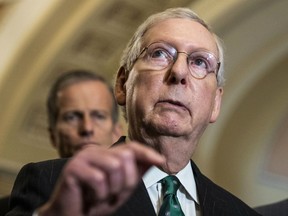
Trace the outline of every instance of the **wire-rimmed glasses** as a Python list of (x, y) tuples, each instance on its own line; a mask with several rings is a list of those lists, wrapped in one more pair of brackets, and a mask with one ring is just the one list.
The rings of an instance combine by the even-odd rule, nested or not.
[(152, 69), (156, 70), (160, 70), (164, 69), (169, 66), (173, 65), (177, 58), (179, 53), (185, 54), (187, 57), (187, 65), (192, 76), (197, 79), (202, 79), (206, 77), (210, 73), (215, 73), (216, 77), (220, 66), (220, 63), (213, 54), (207, 51), (203, 50), (197, 50), (190, 53), (182, 52), (178, 51), (172, 46), (166, 43), (162, 42), (154, 42), (148, 46), (143, 48), (138, 58), (146, 51), (146, 55), (144, 56), (144, 60)]

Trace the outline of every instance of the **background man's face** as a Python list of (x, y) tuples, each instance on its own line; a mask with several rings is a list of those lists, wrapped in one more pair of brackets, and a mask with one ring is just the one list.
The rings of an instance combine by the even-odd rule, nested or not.
[(50, 131), (51, 135), (52, 143), (59, 153), (60, 157), (69, 157), (84, 146), (88, 144), (92, 144), (105, 146), (109, 146), (118, 139), (120, 135), (118, 122), (114, 126), (112, 119), (112, 109), (113, 103), (111, 95), (106, 85), (99, 81), (84, 81), (82, 82), (72, 84), (59, 91), (57, 95), (58, 116), (55, 128)]

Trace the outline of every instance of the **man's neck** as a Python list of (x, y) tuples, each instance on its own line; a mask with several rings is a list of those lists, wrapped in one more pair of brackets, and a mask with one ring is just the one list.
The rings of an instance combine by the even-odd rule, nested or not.
[(163, 136), (158, 136), (156, 137), (140, 137), (140, 139), (134, 138), (136, 140), (147, 145), (152, 147), (166, 158), (166, 163), (162, 166), (164, 167), (159, 167), (160, 169), (169, 174), (175, 174), (177, 173), (185, 167), (190, 160), (194, 151), (197, 142), (190, 141), (192, 140), (181, 137)]
[(164, 137), (160, 136), (158, 140), (157, 139), (158, 146), (157, 150), (166, 158), (166, 162), (161, 169), (167, 173), (170, 174), (175, 174), (177, 173), (185, 167), (190, 160), (195, 148), (192, 143), (186, 140), (184, 140), (178, 137), (177, 138), (173, 137)]

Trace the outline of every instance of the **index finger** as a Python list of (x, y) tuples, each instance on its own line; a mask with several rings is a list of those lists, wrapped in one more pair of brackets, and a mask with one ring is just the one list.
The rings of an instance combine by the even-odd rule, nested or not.
[(152, 148), (146, 145), (142, 144), (139, 143), (135, 141), (131, 141), (131, 142), (125, 144), (122, 146), (129, 149), (134, 152), (133, 153), (138, 167), (139, 173), (141, 176), (153, 165), (157, 166), (161, 166), (164, 162), (165, 164), (165, 158), (159, 153)]

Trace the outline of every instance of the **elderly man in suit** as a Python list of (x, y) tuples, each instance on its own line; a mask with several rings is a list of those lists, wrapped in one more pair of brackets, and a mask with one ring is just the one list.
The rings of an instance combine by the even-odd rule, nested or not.
[(135, 216), (168, 215), (179, 216), (183, 215), (224, 216), (252, 216), (258, 214), (246, 204), (222, 188), (215, 184), (201, 173), (191, 158), (200, 138), (208, 125), (216, 121), (220, 111), (224, 80), (223, 59), (223, 53), (220, 41), (205, 22), (189, 9), (185, 8), (173, 8), (149, 17), (137, 30), (124, 51), (116, 78), (115, 95), (117, 101), (123, 108), (128, 125), (128, 138), (123, 137), (110, 149), (99, 146), (87, 146), (69, 160), (56, 160), (26, 165), (20, 172), (14, 186), (11, 199), (12, 208), (8, 215), (29, 215), (33, 213), (40, 216), (55, 215), (67, 216), (102, 215)]

